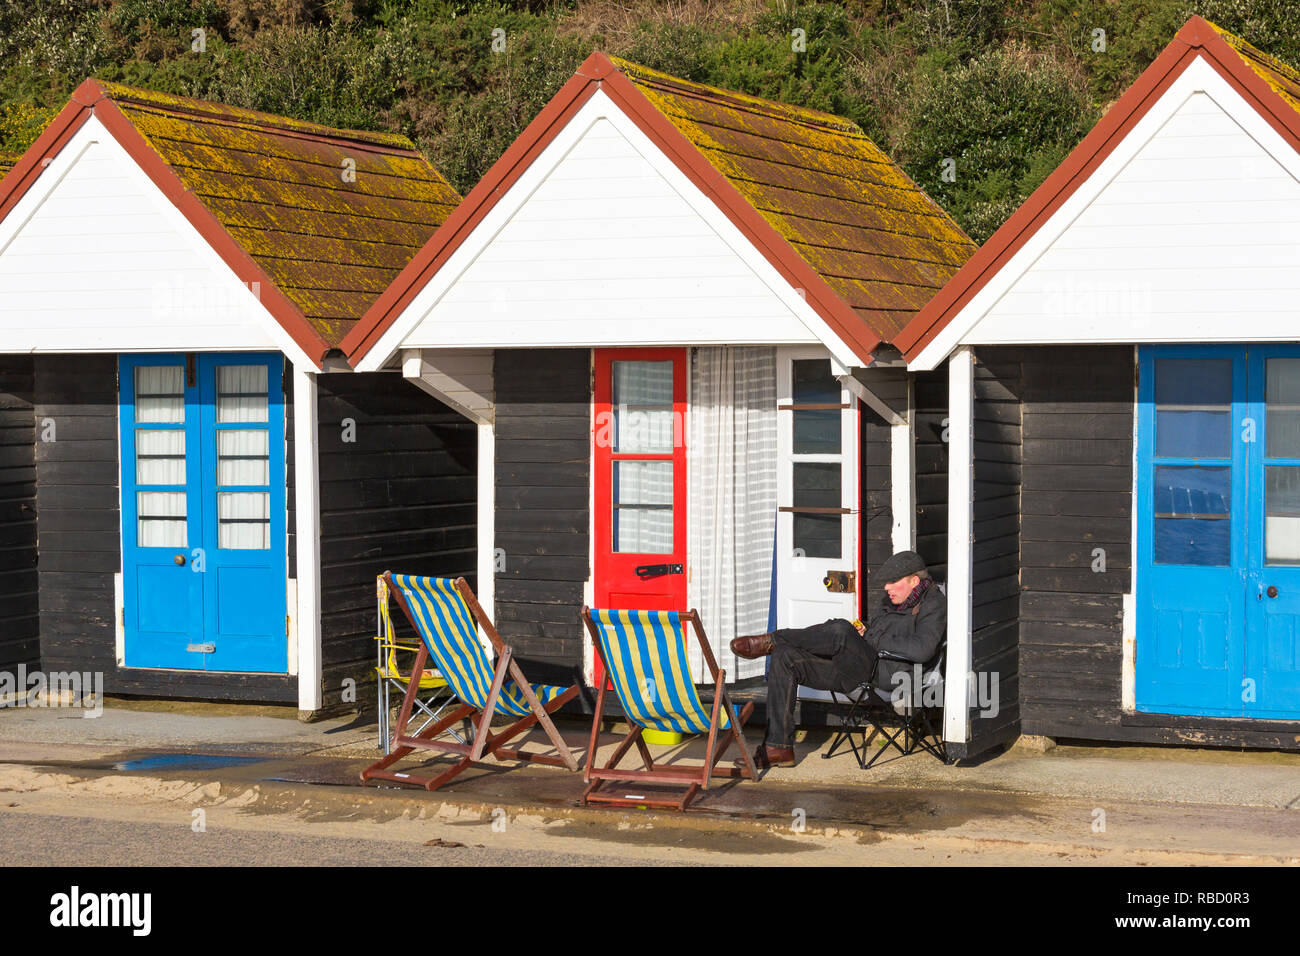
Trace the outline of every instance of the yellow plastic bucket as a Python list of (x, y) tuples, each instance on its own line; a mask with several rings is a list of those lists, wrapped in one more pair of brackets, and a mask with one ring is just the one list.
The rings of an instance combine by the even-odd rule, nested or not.
[(648, 744), (665, 745), (669, 746), (679, 744), (685, 739), (686, 735), (679, 732), (667, 731), (663, 731), (647, 728), (642, 731), (642, 737)]

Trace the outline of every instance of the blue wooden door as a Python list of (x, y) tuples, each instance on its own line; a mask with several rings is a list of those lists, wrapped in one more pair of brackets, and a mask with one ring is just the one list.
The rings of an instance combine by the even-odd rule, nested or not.
[(1257, 433), (1248, 444), (1248, 507), (1245, 602), (1247, 621), (1246, 655), (1242, 694), (1245, 716), (1280, 719), (1300, 717), (1300, 566), (1300, 345), (1251, 346), (1249, 350), (1250, 402), (1248, 413)]
[(127, 666), (280, 673), (287, 672), (284, 425), (280, 355), (123, 356), (120, 368), (125, 661)]
[(1136, 567), (1137, 637), (1135, 672), (1136, 707), (1139, 711), (1225, 717), (1300, 717), (1300, 659), (1296, 633), (1300, 614), (1300, 348), (1285, 346), (1144, 347), (1139, 356), (1137, 563)]

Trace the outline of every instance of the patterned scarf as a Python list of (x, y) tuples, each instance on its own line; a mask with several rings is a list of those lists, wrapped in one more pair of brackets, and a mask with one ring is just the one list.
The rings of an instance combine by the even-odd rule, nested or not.
[[(914, 608), (933, 584), (933, 579), (928, 578), (921, 578), (917, 586), (914, 587), (908, 596), (905, 600), (897, 605), (892, 605), (893, 609), (900, 612)], [(885, 600), (888, 602), (888, 595)]]

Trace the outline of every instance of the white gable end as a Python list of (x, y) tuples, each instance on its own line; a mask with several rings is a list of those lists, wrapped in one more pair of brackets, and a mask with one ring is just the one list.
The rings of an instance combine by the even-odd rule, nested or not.
[[(586, 103), (406, 309), (360, 367), (384, 360), (396, 348), (818, 343), (826, 338), (825, 324), (736, 228), (602, 92)], [(831, 349), (853, 355), (837, 342)]]
[(1300, 160), (1275, 131), (1203, 60), (1187, 69), (1116, 149), (919, 356), (913, 367), (929, 368), (957, 344), (1229, 341), (1300, 339)]
[(0, 225), (0, 352), (227, 350), (279, 350), (301, 359), (302, 353), (246, 286), (95, 118), (91, 116), (53, 160)]

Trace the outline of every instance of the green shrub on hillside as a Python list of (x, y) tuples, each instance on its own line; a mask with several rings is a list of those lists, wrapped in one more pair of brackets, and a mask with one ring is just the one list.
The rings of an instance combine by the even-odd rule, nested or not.
[(910, 112), (912, 123), (902, 147), (902, 158), (914, 179), (956, 218), (978, 243), (983, 241), (1045, 177), (1064, 154), (1084, 136), (1095, 120), (1093, 111), (1078, 73), (1056, 61), (1018, 49), (995, 50), (965, 65), (932, 67), (915, 81)]

